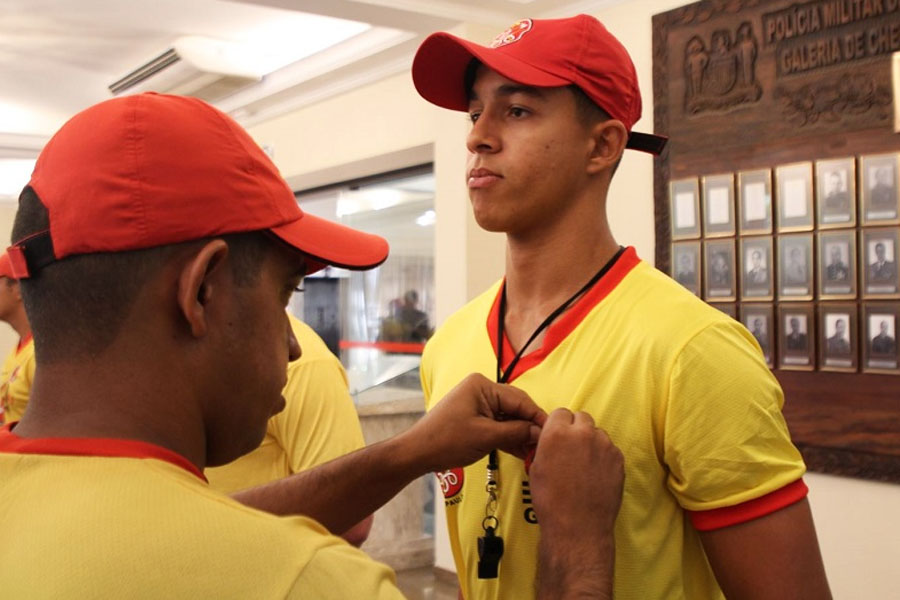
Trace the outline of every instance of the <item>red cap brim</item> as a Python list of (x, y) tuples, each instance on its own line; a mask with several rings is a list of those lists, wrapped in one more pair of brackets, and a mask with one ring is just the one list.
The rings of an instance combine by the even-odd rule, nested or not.
[(355, 270), (364, 270), (378, 266), (387, 258), (389, 247), (387, 242), (379, 236), (362, 232), (315, 216), (305, 212), (301, 219), (270, 229), (272, 233), (289, 245), (309, 256), (306, 274), (310, 274), (329, 265)]
[(469, 42), (447, 33), (441, 32), (430, 35), (422, 44), (413, 60), (412, 74), (415, 87), (421, 96), (433, 104), (453, 110), (468, 111), (469, 99), (464, 84), (464, 77), (469, 64), (474, 58), (506, 78), (521, 84), (536, 87), (557, 87), (569, 85), (571, 81), (536, 68), (500, 51)]

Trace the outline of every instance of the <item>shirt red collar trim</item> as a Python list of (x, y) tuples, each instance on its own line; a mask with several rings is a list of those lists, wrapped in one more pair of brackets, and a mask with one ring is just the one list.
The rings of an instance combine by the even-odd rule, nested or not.
[(31, 332), (24, 337), (20, 339), (16, 349), (17, 354), (23, 350), (32, 339), (33, 337)]
[[(640, 261), (633, 247), (628, 247), (605, 275), (568, 310), (549, 326), (541, 347), (526, 354), (519, 361), (509, 379), (509, 383), (528, 370), (540, 364), (586, 317), (599, 303), (611, 293), (624, 278)], [(495, 357), (497, 356), (497, 330), (499, 314), (500, 294), (503, 289), (501, 284), (487, 318), (487, 329)], [(504, 362), (502, 369), (506, 369), (516, 354), (505, 333), (502, 341)]]
[(163, 460), (186, 470), (202, 480), (207, 481), (203, 473), (192, 463), (184, 457), (171, 450), (146, 442), (134, 440), (102, 438), (24, 438), (17, 435), (11, 430), (18, 422), (12, 422), (0, 428), (0, 453), (110, 457), (152, 459)]

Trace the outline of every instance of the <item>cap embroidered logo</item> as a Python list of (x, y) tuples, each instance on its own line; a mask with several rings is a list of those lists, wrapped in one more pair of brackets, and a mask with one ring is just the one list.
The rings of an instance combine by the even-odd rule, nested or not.
[(533, 24), (531, 19), (524, 19), (515, 23), (506, 30), (494, 38), (490, 45), (491, 48), (496, 48), (513, 43), (521, 39), (527, 32), (531, 30)]

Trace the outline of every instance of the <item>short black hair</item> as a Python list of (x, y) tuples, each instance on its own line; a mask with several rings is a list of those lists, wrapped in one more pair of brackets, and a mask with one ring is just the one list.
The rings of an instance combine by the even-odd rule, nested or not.
[(609, 113), (593, 101), (581, 88), (573, 84), (567, 87), (574, 96), (576, 107), (576, 112), (580, 120), (586, 125), (592, 125), (595, 123), (608, 121), (612, 118)]
[[(51, 263), (19, 282), (27, 315), (34, 335), (36, 359), (41, 363), (50, 363), (77, 356), (97, 356), (116, 339), (145, 282), (159, 271), (177, 248), (206, 241), (194, 241), (130, 251), (73, 255)], [(229, 262), (237, 286), (248, 287), (258, 282), (259, 268), (267, 250), (274, 242), (261, 231), (221, 236), (229, 246)], [(12, 243), (50, 228), (48, 211), (32, 187), (28, 186), (21, 193), (12, 233)]]

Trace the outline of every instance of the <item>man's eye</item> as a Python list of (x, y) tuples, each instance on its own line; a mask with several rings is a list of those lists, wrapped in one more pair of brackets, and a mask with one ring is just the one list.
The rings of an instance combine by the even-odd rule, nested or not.
[(478, 119), (480, 116), (480, 112), (470, 112), (469, 115), (469, 119), (471, 123), (475, 123)]
[(509, 114), (512, 116), (517, 118), (525, 116), (528, 112), (527, 110), (521, 107), (514, 107), (509, 108)]

